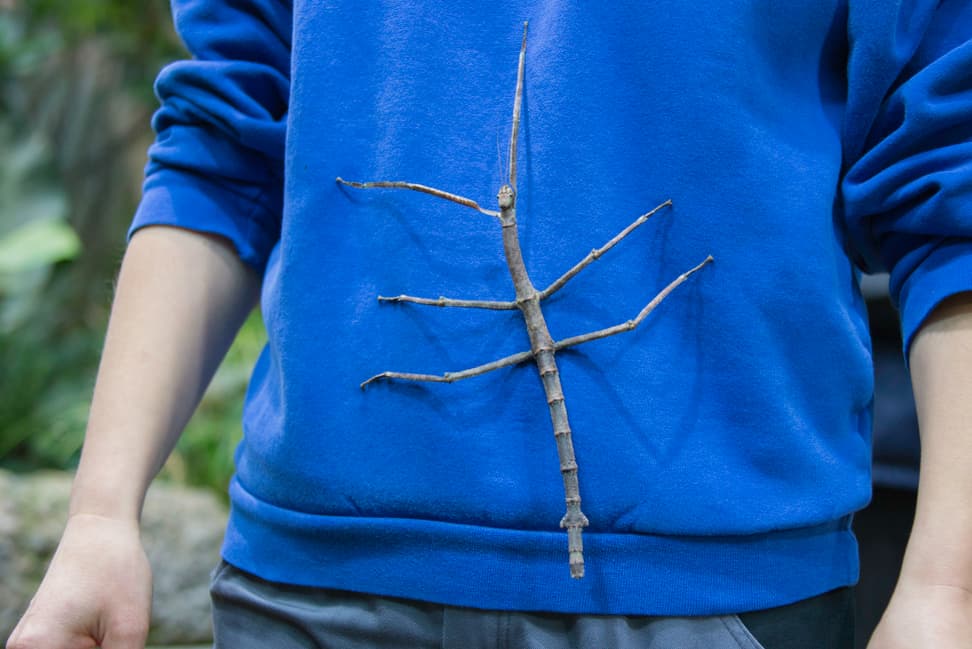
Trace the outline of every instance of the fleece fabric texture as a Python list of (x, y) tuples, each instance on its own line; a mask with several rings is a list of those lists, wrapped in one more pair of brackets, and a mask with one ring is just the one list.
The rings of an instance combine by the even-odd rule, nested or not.
[[(563, 0), (503, 2), (174, 0), (176, 26), (194, 57), (162, 70), (145, 191), (131, 230), (160, 223), (219, 234), (231, 240), (244, 261), (263, 272), (262, 309), (270, 339), (254, 370), (246, 404), (224, 558), (264, 579), (485, 608), (616, 614), (694, 615), (735, 612), (781, 605), (855, 582), (858, 566), (849, 517), (869, 500), (872, 371), (865, 307), (856, 282), (861, 269), (888, 270), (907, 345), (938, 302), (972, 286), (972, 4), (964, 0), (722, 0), (597, 3)], [(535, 365), (524, 363), (451, 384), (385, 381), (360, 389), (361, 381), (384, 370), (438, 374), (472, 367), (530, 348), (519, 312), (378, 302), (378, 294), (510, 301), (513, 297), (497, 220), (454, 203), (406, 190), (348, 188), (334, 179), (413, 181), (461, 194), (492, 210), (505, 173), (522, 24), (529, 20), (516, 212), (527, 269), (540, 290), (651, 208), (671, 198), (674, 206), (662, 210), (542, 304), (551, 333), (557, 340), (629, 320), (667, 283), (711, 254), (716, 260), (675, 290), (637, 329), (557, 353), (587, 516), (585, 578), (569, 578), (566, 534), (558, 528), (565, 501), (548, 408)]]

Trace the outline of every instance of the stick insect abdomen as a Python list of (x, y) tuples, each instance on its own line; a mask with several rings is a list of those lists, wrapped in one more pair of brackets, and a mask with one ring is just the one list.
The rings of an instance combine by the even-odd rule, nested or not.
[(515, 289), (517, 305), (523, 316), (548, 405), (557, 447), (567, 509), (560, 525), (568, 530), (568, 544), (570, 573), (573, 578), (582, 578), (584, 573), (582, 529), (588, 525), (588, 518), (581, 512), (577, 462), (575, 457), (565, 401), (555, 357), (555, 344), (540, 307), (540, 294), (535, 288), (526, 269), (518, 236), (515, 207), (515, 193), (508, 184), (499, 191), (500, 220), (503, 228), (503, 243), (508, 267)]

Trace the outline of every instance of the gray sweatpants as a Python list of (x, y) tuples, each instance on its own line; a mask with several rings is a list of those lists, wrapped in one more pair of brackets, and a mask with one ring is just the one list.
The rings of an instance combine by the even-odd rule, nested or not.
[[(342, 591), (297, 587), (260, 580), (224, 562), (214, 573), (211, 588), (213, 603), (215, 649), (318, 648), (355, 649), (571, 649), (764, 649), (737, 615), (682, 618), (671, 617), (570, 615), (478, 610)], [(852, 644), (828, 642), (808, 645), (824, 649), (851, 648)]]

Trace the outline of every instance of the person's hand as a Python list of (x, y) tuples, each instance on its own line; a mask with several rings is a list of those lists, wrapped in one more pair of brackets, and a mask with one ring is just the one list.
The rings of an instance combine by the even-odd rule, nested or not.
[(6, 649), (90, 649), (97, 646), (107, 649), (143, 649), (149, 625), (152, 585), (151, 570), (142, 546), (137, 522), (86, 514), (75, 514), (69, 520), (57, 550), (37, 592), (6, 644)]
[(896, 588), (888, 606), (866, 649), (972, 649), (972, 592), (959, 587), (941, 584), (909, 582), (903, 578)]

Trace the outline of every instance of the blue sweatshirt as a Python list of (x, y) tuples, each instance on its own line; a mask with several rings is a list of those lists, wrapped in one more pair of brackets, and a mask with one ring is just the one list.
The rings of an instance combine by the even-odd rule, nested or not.
[[(972, 6), (967, 0), (728, 0), (591, 3), (556, 0), (501, 2), (176, 0), (175, 23), (194, 58), (165, 67), (155, 86), (161, 101), (141, 204), (131, 230), (161, 223), (223, 235), (263, 277), (262, 308), (269, 339), (248, 389), (224, 558), (264, 579), (484, 608), (616, 614), (699, 615), (777, 606), (855, 582), (858, 569), (850, 516), (868, 501), (872, 378), (866, 314), (857, 283), (860, 270), (888, 270), (907, 345), (937, 302), (972, 287)], [(529, 19), (516, 212), (526, 268), (541, 289), (650, 208), (674, 201), (542, 304), (548, 326), (558, 340), (632, 319), (661, 288), (710, 254), (716, 259), (675, 290), (637, 329), (557, 353), (587, 517), (584, 579), (569, 578), (566, 534), (558, 527), (565, 501), (546, 398), (535, 365), (527, 362), (450, 384), (384, 380), (360, 389), (360, 382), (383, 370), (437, 374), (469, 368), (530, 348), (520, 312), (378, 302), (377, 295), (513, 300), (498, 220), (444, 200), (406, 190), (348, 188), (334, 179), (412, 181), (460, 194), (494, 210), (505, 170), (522, 24)]]

